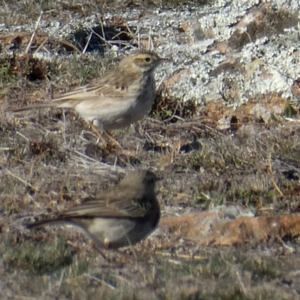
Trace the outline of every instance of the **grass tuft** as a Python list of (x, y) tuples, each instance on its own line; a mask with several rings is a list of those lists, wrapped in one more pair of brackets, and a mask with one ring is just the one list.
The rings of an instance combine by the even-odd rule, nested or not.
[(30, 239), (28, 241), (24, 236), (16, 240), (10, 239), (2, 239), (0, 246), (0, 256), (6, 269), (9, 271), (17, 269), (27, 270), (29, 272), (42, 275), (55, 272), (64, 267), (71, 265), (73, 261), (73, 257), (71, 249), (64, 241), (57, 237), (54, 241), (34, 241)]

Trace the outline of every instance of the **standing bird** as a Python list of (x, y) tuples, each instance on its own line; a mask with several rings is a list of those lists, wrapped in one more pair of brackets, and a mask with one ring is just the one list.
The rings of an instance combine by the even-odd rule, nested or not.
[(150, 234), (156, 227), (160, 218), (160, 207), (155, 194), (155, 182), (160, 179), (151, 171), (139, 170), (128, 173), (116, 186), (111, 188), (94, 198), (87, 199), (80, 205), (76, 206), (61, 213), (56, 218), (35, 222), (27, 225), (28, 228), (32, 228), (39, 227), (50, 224), (70, 224), (80, 227), (87, 236), (93, 240), (97, 247), (102, 248), (114, 249), (135, 244)]
[(56, 99), (43, 103), (25, 107), (10, 109), (14, 112), (18, 112), (35, 108), (51, 107), (62, 108), (72, 108), (76, 110), (82, 118), (90, 124), (95, 132), (95, 125), (105, 131), (123, 128), (139, 120), (150, 111), (155, 97), (155, 81), (153, 75), (154, 71), (161, 63), (170, 60), (161, 58), (154, 52), (146, 50), (138, 50), (123, 58), (115, 69), (105, 74), (100, 78), (93, 81), (89, 84), (84, 86), (78, 87)]

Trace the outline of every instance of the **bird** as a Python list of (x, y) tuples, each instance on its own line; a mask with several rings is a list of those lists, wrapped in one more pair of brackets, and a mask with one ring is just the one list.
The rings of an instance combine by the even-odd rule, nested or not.
[(106, 73), (100, 78), (94, 80), (89, 84), (75, 88), (73, 91), (66, 93), (55, 99), (46, 102), (18, 108), (11, 108), (11, 112), (19, 112), (27, 110), (50, 107), (63, 108), (69, 108), (73, 109), (92, 127), (93, 131), (98, 131), (97, 127), (102, 131), (107, 132), (111, 130), (124, 128), (141, 119), (149, 112), (154, 102), (156, 89), (155, 87), (154, 70), (162, 63), (171, 60), (161, 57), (153, 51), (145, 50), (137, 50), (122, 59), (117, 67), (113, 70)]
[(115, 249), (135, 244), (149, 235), (156, 228), (160, 218), (160, 206), (155, 193), (155, 183), (161, 179), (149, 170), (136, 170), (130, 172), (115, 186), (104, 191), (99, 195), (93, 198), (87, 198), (80, 204), (64, 211), (56, 217), (34, 222), (27, 224), (27, 228), (31, 229), (41, 227), (47, 225), (53, 225), (70, 224), (79, 227), (94, 243), (98, 249)]

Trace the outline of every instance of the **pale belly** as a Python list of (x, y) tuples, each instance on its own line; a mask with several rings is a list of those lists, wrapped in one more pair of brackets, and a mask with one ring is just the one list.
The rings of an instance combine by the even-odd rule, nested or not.
[(81, 114), (87, 121), (92, 121), (94, 125), (105, 130), (121, 129), (130, 125), (140, 120), (149, 113), (153, 104), (155, 96), (155, 83), (151, 81), (147, 89), (143, 90), (145, 91), (137, 97), (133, 96), (125, 101), (121, 100), (115, 105), (110, 106), (99, 109), (94, 110), (93, 115), (90, 110), (85, 118), (83, 111)]

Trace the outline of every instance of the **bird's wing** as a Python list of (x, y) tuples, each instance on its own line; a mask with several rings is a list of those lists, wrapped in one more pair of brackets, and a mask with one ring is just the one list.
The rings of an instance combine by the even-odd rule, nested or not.
[(70, 209), (62, 213), (61, 217), (65, 218), (82, 217), (100, 217), (123, 218), (131, 218), (142, 217), (146, 214), (148, 209), (146, 204), (143, 205), (143, 198), (139, 197), (136, 197), (136, 200), (132, 195), (127, 197), (117, 197), (109, 199), (101, 198), (88, 198), (80, 205)]
[(111, 98), (122, 99), (124, 98), (124, 89), (128, 90), (135, 78), (130, 77), (122, 77), (122, 81), (120, 81), (120, 74), (110, 73), (104, 77), (97, 80), (92, 81), (90, 84), (83, 86), (78, 87), (71, 91), (62, 95), (62, 96), (52, 100), (53, 102), (60, 101), (80, 101), (85, 100), (87, 101), (93, 99), (99, 99), (103, 100), (107, 97)]

